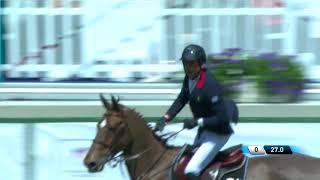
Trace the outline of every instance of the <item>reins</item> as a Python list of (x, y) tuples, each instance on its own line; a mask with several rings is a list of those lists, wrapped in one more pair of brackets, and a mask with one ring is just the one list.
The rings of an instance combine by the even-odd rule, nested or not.
[[(143, 151), (125, 158), (123, 157), (123, 153), (120, 154), (110, 159), (109, 162), (115, 161), (115, 164), (110, 165), (113, 167), (114, 167), (122, 162), (127, 161), (128, 161), (140, 158), (143, 154), (151, 150), (153, 148), (149, 147), (151, 148), (148, 148)], [(151, 177), (163, 172), (174, 165), (172, 163), (168, 166), (156, 172), (151, 175), (147, 175), (161, 159), (167, 150), (168, 149), (165, 149), (156, 160), (145, 172), (141, 173), (141, 175), (133, 179), (139, 180), (145, 177), (146, 176), (151, 176)], [(163, 139), (165, 141), (166, 141), (176, 136), (185, 129), (183, 127), (182, 129), (176, 132), (171, 133), (173, 132), (166, 133), (160, 136), (161, 137), (169, 136)]]
[[(141, 174), (141, 175), (136, 178), (136, 180), (139, 180), (146, 176), (147, 176), (147, 175), (154, 167), (160, 160), (167, 150), (166, 148), (157, 159), (150, 167), (151, 168), (148, 168), (146, 172)], [(160, 137), (163, 137), (169, 135), (167, 138), (164, 138), (164, 141), (166, 141), (175, 136), (176, 136), (186, 128), (182, 128), (182, 129), (176, 132), (171, 133), (171, 132), (161, 135)], [(170, 165), (152, 174), (151, 177), (152, 177), (164, 171), (173, 166), (172, 162)], [(149, 174), (148, 176), (150, 176)]]

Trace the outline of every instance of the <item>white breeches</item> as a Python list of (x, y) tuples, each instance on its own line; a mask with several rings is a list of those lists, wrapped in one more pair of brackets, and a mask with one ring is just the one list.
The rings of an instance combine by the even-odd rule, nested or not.
[(199, 176), (201, 172), (214, 158), (220, 150), (227, 142), (231, 135), (220, 135), (213, 132), (205, 131), (201, 133), (200, 137), (195, 139), (194, 144), (196, 146), (200, 146), (196, 152), (191, 159), (184, 171), (185, 174), (192, 174), (196, 176)]

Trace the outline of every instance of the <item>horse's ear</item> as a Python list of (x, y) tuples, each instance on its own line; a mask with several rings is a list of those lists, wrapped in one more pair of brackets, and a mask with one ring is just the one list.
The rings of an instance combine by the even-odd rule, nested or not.
[(106, 109), (110, 109), (110, 105), (103, 95), (102, 94), (101, 92), (100, 94), (100, 100), (101, 100), (103, 104)]
[(113, 107), (114, 110), (119, 112), (120, 111), (119, 102), (119, 97), (116, 99), (112, 94), (111, 96)]

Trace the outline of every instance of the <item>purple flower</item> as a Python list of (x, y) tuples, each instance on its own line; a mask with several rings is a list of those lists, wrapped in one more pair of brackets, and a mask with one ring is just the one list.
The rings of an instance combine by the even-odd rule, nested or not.
[(234, 64), (241, 63), (241, 60), (235, 59), (226, 59), (225, 58), (224, 63)]
[(288, 69), (288, 65), (287, 65), (283, 62), (279, 62), (273, 61), (271, 64), (271, 68), (274, 69)]
[(286, 86), (287, 84), (287, 82), (283, 81), (268, 80), (266, 80), (265, 83), (266, 86), (269, 87), (273, 88), (278, 87)]
[(258, 58), (269, 59), (276, 59), (277, 58), (277, 54), (274, 52), (270, 52), (272, 53), (262, 53), (258, 54), (257, 58), (258, 56)]
[(286, 94), (291, 95), (298, 96), (302, 95), (303, 91), (303, 82), (292, 82), (277, 80), (268, 80), (264, 82), (265, 86), (271, 93), (278, 94)]
[(271, 93), (280, 94), (284, 94), (288, 92), (287, 87), (287, 82), (281, 81), (268, 80), (264, 82), (265, 86)]
[(221, 56), (226, 56), (230, 57), (233, 56), (233, 53), (228, 51), (223, 51), (221, 54)]
[(230, 57), (242, 51), (240, 48), (226, 48), (228, 49), (224, 49), (222, 53), (221, 54), (221, 55)]
[(235, 54), (236, 53), (240, 52), (242, 50), (239, 48), (230, 48), (226, 49), (226, 50)]

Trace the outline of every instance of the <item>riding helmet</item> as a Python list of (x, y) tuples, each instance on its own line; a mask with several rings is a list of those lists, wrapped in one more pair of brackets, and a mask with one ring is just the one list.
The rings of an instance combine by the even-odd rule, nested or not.
[(201, 46), (193, 44), (189, 44), (191, 45), (186, 46), (183, 51), (182, 55), (180, 59), (181, 60), (184, 62), (199, 61), (197, 62), (201, 65), (205, 63), (206, 61), (206, 55), (204, 50)]

